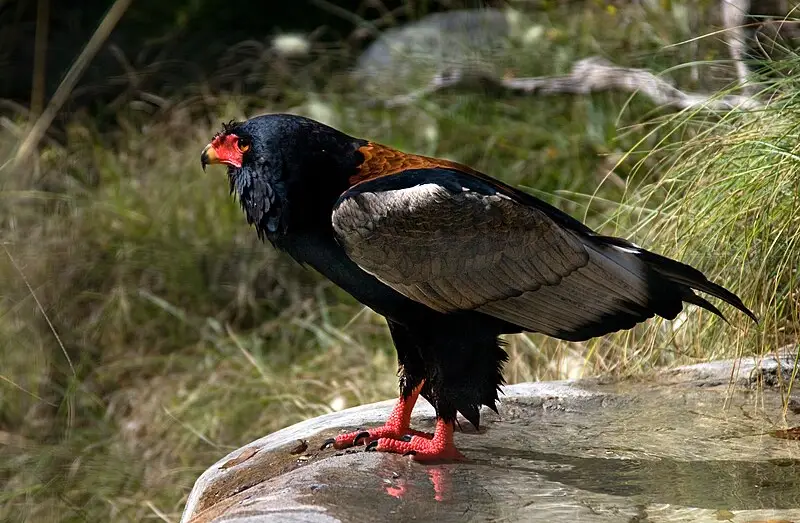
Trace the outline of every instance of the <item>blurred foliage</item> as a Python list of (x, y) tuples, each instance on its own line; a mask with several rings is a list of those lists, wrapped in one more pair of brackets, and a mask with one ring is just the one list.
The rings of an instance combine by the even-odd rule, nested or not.
[[(724, 181), (727, 170), (768, 169), (776, 158), (765, 154), (774, 146), (782, 150), (780, 170), (789, 165), (795, 111), (788, 101), (765, 146), (737, 148), (738, 164), (725, 161), (728, 141), (714, 137), (740, 125), (750, 140), (763, 130), (745, 115), (724, 120), (703, 114), (676, 114), (636, 97), (606, 92), (589, 96), (509, 97), (484, 92), (439, 93), (395, 109), (376, 108), (345, 67), (374, 35), (361, 38), (356, 21), (330, 11), (331, 2), (286, 3), (286, 17), (253, 16), (254, 3), (208, 0), (170, 3), (138, 0), (86, 76), (29, 169), (12, 169), (9, 159), (28, 125), (24, 106), (0, 104), (0, 448), (0, 521), (176, 521), (195, 476), (226, 452), (264, 434), (313, 415), (395, 395), (395, 355), (383, 320), (319, 277), (258, 242), (229, 194), (222, 171), (201, 172), (197, 155), (223, 121), (267, 111), (289, 111), (311, 116), (355, 134), (411, 151), (459, 160), (528, 190), (597, 227), (625, 224), (624, 232), (634, 230), (640, 215), (618, 216), (618, 202), (627, 195), (633, 198), (624, 208), (647, 209), (655, 224), (664, 197), (675, 214), (665, 234), (639, 243), (669, 251), (676, 237), (700, 249), (711, 240), (678, 219), (677, 194), (693, 195), (691, 177), (702, 178), (708, 170)], [(627, 2), (558, 0), (522, 3), (529, 29), (541, 27), (540, 38), (511, 49), (515, 75), (563, 74), (574, 60), (597, 54), (620, 64), (668, 71), (684, 89), (715, 89), (728, 84), (733, 67), (714, 61), (725, 53), (717, 38), (692, 39), (714, 29), (716, 1)], [(693, 311), (685, 324), (711, 325), (718, 334), (677, 350), (670, 336), (652, 336), (647, 344), (635, 344), (647, 331), (585, 344), (560, 343), (535, 335), (509, 338), (508, 381), (574, 377), (581, 374), (642, 372), (657, 366), (731, 354), (749, 347), (731, 342), (737, 335)], [(88, 37), (108, 3), (59, 3), (50, 38), (50, 90)], [(15, 38), (29, 38), (35, 1), (0, 2), (0, 67), (22, 63)], [(351, 12), (383, 29), (434, 10), (475, 5), (471, 3), (421, 1), (402, 4), (358, 2)], [(309, 31), (310, 51), (304, 58), (287, 58), (272, 50), (271, 37), (284, 31)], [(742, 232), (721, 211), (707, 231), (732, 240)], [(693, 260), (738, 291), (743, 282), (705, 258)], [(699, 139), (710, 145), (687, 164), (678, 161), (684, 143)], [(27, 100), (27, 73), (10, 81), (2, 71), (0, 81), (19, 88), (17, 102)], [(761, 273), (785, 271), (791, 254), (783, 249)], [(646, 190), (685, 173), (682, 191)], [(763, 313), (765, 290), (746, 291), (751, 306)], [(718, 206), (711, 183), (695, 202)], [(758, 205), (766, 187), (741, 205)], [(767, 237), (775, 223), (768, 220), (758, 227)], [(755, 346), (768, 351), (777, 337)], [(795, 216), (782, 207), (781, 221)], [(791, 187), (792, 170), (780, 186)], [(750, 244), (734, 244), (740, 255)], [(792, 200), (781, 192), (781, 206)]]
[[(343, 53), (356, 52), (374, 38), (380, 28), (396, 24), (444, 9), (486, 7), (498, 2), (475, 0), (422, 0), (411, 2), (384, 0), (377, 2), (362, 0), (308, 0), (254, 3), (244, 0), (135, 0), (114, 31), (108, 43), (92, 63), (72, 97), (73, 108), (89, 108), (94, 112), (102, 112), (109, 103), (131, 88), (164, 96), (183, 94), (197, 83), (211, 81), (226, 90), (247, 88), (248, 83), (219, 71), (238, 59), (266, 60), (270, 37), (280, 33), (295, 32), (306, 35), (323, 47), (336, 48)], [(113, 2), (109, 0), (59, 1), (49, 0), (0, 1), (0, 98), (25, 103), (29, 101), (33, 71), (37, 10), (41, 4), (47, 5), (49, 16), (47, 64), (45, 77), (48, 95), (52, 93)], [(235, 51), (244, 45), (252, 52), (244, 57)]]

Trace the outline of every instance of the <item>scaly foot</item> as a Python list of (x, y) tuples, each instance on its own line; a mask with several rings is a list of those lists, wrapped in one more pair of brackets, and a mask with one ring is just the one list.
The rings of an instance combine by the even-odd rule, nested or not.
[(416, 461), (448, 461), (463, 460), (464, 456), (456, 449), (453, 440), (453, 424), (439, 419), (436, 425), (436, 429), (432, 438), (428, 438), (416, 436), (406, 437), (400, 439), (392, 438), (380, 438), (369, 443), (365, 450), (387, 452), (409, 455)]
[(395, 406), (387, 421), (383, 426), (367, 430), (360, 430), (345, 434), (326, 440), (321, 447), (321, 451), (331, 446), (337, 449), (343, 449), (358, 445), (372, 442), (382, 438), (395, 439), (399, 440), (405, 437), (416, 436), (423, 438), (431, 439), (433, 435), (415, 430), (409, 429), (411, 413), (422, 388), (421, 382), (411, 393), (408, 397), (401, 397)]
[(425, 439), (430, 439), (434, 436), (432, 434), (401, 427), (397, 424), (392, 423), (388, 423), (380, 427), (366, 430), (360, 430), (340, 435), (334, 438), (329, 439), (324, 442), (321, 448), (323, 450), (331, 446), (338, 450), (349, 448), (355, 446), (373, 442), (382, 439), (402, 440), (404, 439), (409, 440), (414, 436)]

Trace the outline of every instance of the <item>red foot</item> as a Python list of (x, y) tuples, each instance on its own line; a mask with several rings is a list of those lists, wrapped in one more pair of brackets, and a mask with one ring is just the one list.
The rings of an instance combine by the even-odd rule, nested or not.
[(395, 406), (387, 421), (383, 426), (367, 430), (360, 430), (338, 436), (325, 441), (320, 449), (324, 449), (332, 445), (336, 449), (340, 450), (354, 446), (372, 442), (382, 438), (394, 439), (396, 440), (407, 439), (411, 436), (427, 439), (433, 438), (432, 434), (414, 430), (409, 428), (411, 413), (421, 390), (422, 384), (414, 389), (409, 397), (405, 398), (401, 397)]
[(408, 428), (404, 428), (388, 421), (385, 425), (372, 429), (356, 431), (340, 435), (325, 442), (322, 448), (326, 448), (331, 445), (338, 450), (349, 448), (353, 446), (361, 445), (381, 439), (401, 440), (404, 438), (417, 437), (425, 439), (430, 439), (434, 436), (429, 433), (414, 430)]
[(367, 446), (366, 451), (374, 450), (409, 455), (416, 461), (451, 461), (464, 459), (463, 455), (455, 448), (453, 440), (453, 424), (438, 419), (433, 437), (429, 439), (415, 436), (408, 441), (395, 439), (383, 438), (378, 439)]

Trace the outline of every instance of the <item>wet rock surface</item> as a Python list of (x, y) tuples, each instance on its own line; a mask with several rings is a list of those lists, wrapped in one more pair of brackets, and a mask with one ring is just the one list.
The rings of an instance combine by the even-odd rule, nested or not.
[[(455, 438), (468, 462), (425, 466), (396, 455), (363, 452), (363, 446), (346, 451), (317, 450), (323, 441), (343, 430), (382, 424), (394, 400), (363, 406), (309, 420), (264, 437), (222, 458), (199, 478), (189, 498), (182, 523), (244, 522), (458, 521), (627, 522), (720, 521), (743, 522), (786, 521), (800, 523), (800, 441), (786, 436), (786, 429), (800, 425), (800, 415), (782, 401), (779, 389), (770, 384), (788, 384), (794, 359), (788, 357), (781, 360), (718, 362), (675, 369), (637, 382), (603, 383), (597, 380), (519, 384), (505, 388), (499, 416), (486, 410), (481, 431), (470, 430), (465, 422)], [(417, 428), (432, 429), (433, 410), (421, 401), (411, 424)]]

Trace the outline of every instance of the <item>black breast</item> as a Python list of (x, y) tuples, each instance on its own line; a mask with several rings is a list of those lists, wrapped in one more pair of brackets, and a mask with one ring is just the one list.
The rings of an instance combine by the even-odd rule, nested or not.
[(341, 246), (333, 239), (332, 231), (327, 234), (289, 234), (273, 242), (276, 247), (286, 252), (297, 261), (312, 267), (351, 295), (357, 300), (382, 315), (404, 322), (430, 314), (438, 314), (433, 310), (406, 297), (381, 282), (376, 278), (363, 270), (348, 257)]
[(269, 179), (265, 171), (253, 169), (248, 166), (240, 169), (229, 168), (230, 189), (232, 193), (236, 193), (247, 218), (248, 223), (255, 226), (259, 238), (271, 240), (286, 233), (288, 220), (285, 212), (286, 208), (284, 204), (285, 196), (285, 189), (282, 181)]

